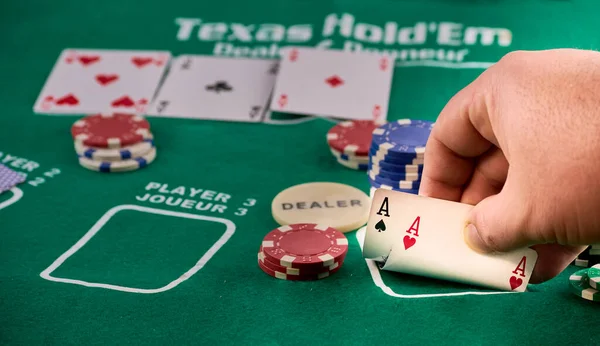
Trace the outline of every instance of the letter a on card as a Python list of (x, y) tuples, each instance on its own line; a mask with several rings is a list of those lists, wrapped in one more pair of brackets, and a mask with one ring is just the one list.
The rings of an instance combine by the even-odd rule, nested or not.
[[(407, 250), (416, 244), (417, 239), (416, 239), (419, 235), (420, 216), (417, 216), (408, 230), (406, 231), (407, 235), (404, 236), (403, 241), (404, 245), (404, 249)], [(412, 234), (415, 237), (411, 237)]]

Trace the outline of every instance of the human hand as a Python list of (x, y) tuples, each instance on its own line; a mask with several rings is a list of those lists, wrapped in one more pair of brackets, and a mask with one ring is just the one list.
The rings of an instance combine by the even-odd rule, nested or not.
[(538, 252), (538, 261), (531, 279), (532, 283), (544, 282), (559, 274), (589, 243), (600, 242), (600, 53), (580, 50), (561, 49), (535, 52), (515, 52), (508, 54), (450, 100), (439, 116), (427, 144), (420, 194), (474, 205), (465, 234), (465, 241), (478, 252), (505, 251), (530, 246)]

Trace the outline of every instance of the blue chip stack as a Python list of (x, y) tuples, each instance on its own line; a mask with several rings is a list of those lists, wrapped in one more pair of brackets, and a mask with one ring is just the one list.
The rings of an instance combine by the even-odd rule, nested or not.
[(426, 144), (434, 124), (433, 122), (420, 120), (402, 119), (382, 125), (373, 131), (371, 147), (369, 153), (368, 178), (372, 188), (371, 191), (380, 188), (418, 194), (423, 170), (423, 162)]

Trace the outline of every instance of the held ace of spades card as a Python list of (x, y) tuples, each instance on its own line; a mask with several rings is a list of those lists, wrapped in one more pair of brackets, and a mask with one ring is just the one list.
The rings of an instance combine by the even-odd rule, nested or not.
[(387, 119), (388, 104), (394, 66), (394, 61), (389, 57), (371, 53), (351, 53), (333, 50), (326, 50), (304, 47), (292, 47), (282, 51), (281, 65), (271, 103), (271, 109), (275, 111), (359, 120), (383, 120)]
[(537, 252), (530, 248), (526, 248), (506, 253), (481, 254), (473, 250), (465, 243), (463, 234), (468, 214), (473, 207), (470, 205), (388, 190), (378, 189), (374, 195), (365, 237), (363, 256), (381, 262), (380, 269), (458, 282), (507, 291), (524, 292), (526, 288), (537, 260)]
[(169, 75), (149, 111), (148, 115), (155, 116), (253, 122), (262, 121), (278, 69), (278, 62), (274, 60), (233, 58), (184, 55), (177, 58), (173, 63)]
[(45, 114), (73, 114), (115, 112), (141, 114), (145, 112), (152, 99), (171, 57), (170, 51), (137, 51), (66, 49), (60, 55), (34, 106), (34, 112)]

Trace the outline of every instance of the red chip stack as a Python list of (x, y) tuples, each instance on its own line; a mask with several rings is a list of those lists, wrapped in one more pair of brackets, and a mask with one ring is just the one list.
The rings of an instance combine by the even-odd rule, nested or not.
[(344, 121), (337, 124), (328, 131), (326, 138), (332, 154), (336, 159), (338, 163), (348, 168), (365, 171), (368, 169), (369, 157), (369, 152), (371, 145), (372, 132), (383, 123), (369, 120), (353, 120), (351, 121)]
[(264, 238), (258, 254), (258, 266), (267, 274), (278, 279), (287, 280), (305, 281), (323, 279), (337, 272), (341, 267), (348, 250), (348, 242), (344, 234), (331, 227), (315, 224), (305, 223), (282, 226), (271, 231)]
[(156, 150), (148, 121), (142, 116), (131, 114), (111, 113), (109, 114), (97, 114), (84, 117), (73, 124), (71, 131), (74, 141), (75, 149), (78, 155), (80, 165), (85, 168), (96, 171), (105, 172), (123, 172), (137, 170), (144, 167), (153, 162), (156, 157)]

